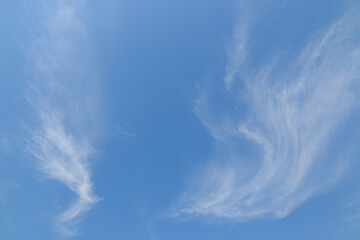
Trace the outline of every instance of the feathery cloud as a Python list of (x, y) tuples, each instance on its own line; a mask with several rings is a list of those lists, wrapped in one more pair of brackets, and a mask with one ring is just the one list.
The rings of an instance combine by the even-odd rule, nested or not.
[(91, 63), (88, 59), (87, 53), (86, 30), (77, 15), (80, 2), (68, 1), (58, 1), (47, 4), (43, 4), (41, 15), (41, 23), (37, 26), (41, 35), (34, 42), (30, 51), (30, 62), (27, 72), (29, 78), (28, 85), (27, 99), (37, 114), (39, 126), (35, 127), (32, 133), (32, 138), (29, 142), (29, 150), (39, 161), (39, 167), (49, 178), (54, 179), (64, 184), (78, 196), (69, 208), (58, 217), (58, 225), (62, 233), (71, 236), (78, 234), (73, 225), (79, 221), (79, 217), (93, 206), (99, 199), (94, 193), (91, 179), (89, 158), (94, 151), (91, 141), (96, 130), (96, 106), (97, 98), (96, 81), (91, 70)]
[[(173, 216), (187, 215), (212, 216), (246, 221), (261, 217), (281, 218), (286, 216), (298, 206), (312, 196), (335, 183), (344, 169), (343, 163), (335, 159), (327, 159), (322, 155), (327, 148), (329, 141), (336, 135), (336, 130), (358, 103), (360, 70), (360, 17), (358, 13), (349, 12), (321, 34), (312, 37), (308, 44), (302, 50), (298, 57), (292, 59), (276, 57), (254, 72), (246, 61), (246, 57), (249, 50), (246, 44), (250, 40), (246, 33), (249, 26), (245, 27), (241, 24), (236, 31), (232, 49), (229, 49), (229, 62), (226, 70), (225, 83), (228, 93), (236, 100), (233, 104), (235, 113), (218, 115), (212, 109), (206, 89), (196, 103), (195, 111), (216, 142), (218, 153), (206, 171), (202, 171), (195, 179), (188, 192), (184, 193), (179, 204), (172, 213)], [(234, 89), (233, 84), (237, 81), (241, 81), (241, 87)], [(252, 151), (245, 148), (256, 149)]]

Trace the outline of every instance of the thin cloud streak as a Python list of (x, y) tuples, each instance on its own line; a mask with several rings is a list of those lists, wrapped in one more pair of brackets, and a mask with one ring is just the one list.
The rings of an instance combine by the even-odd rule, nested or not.
[[(195, 112), (211, 134), (217, 144), (218, 153), (206, 171), (200, 171), (200, 177), (193, 178), (195, 183), (182, 196), (180, 202), (170, 214), (175, 217), (186, 215), (209, 216), (247, 221), (262, 217), (283, 218), (301, 204), (315, 194), (320, 192), (336, 183), (344, 170), (346, 164), (336, 159), (329, 159), (324, 155), (329, 143), (336, 133), (336, 129), (346, 120), (348, 115), (358, 105), (360, 69), (360, 19), (358, 13), (348, 13), (322, 33), (312, 37), (296, 59), (291, 60), (277, 57), (267, 63), (255, 73), (243, 64), (248, 51), (244, 39), (248, 38), (241, 27), (235, 34), (234, 48), (230, 51), (225, 83), (228, 93), (234, 96), (241, 96), (243, 106), (235, 102), (235, 114), (218, 116), (213, 114), (212, 107), (207, 100), (206, 90), (196, 103)], [(257, 152), (261, 150), (262, 154), (255, 154), (249, 158), (239, 150), (233, 149), (245, 143), (252, 143)], [(242, 81), (242, 90), (231, 87), (235, 81)], [(238, 111), (246, 107), (246, 114)]]
[(60, 1), (50, 4), (44, 4), (41, 23), (37, 26), (40, 30), (41, 36), (35, 40), (29, 54), (31, 63), (26, 71), (29, 79), (26, 98), (36, 112), (40, 125), (32, 129), (32, 137), (29, 143), (29, 150), (39, 161), (39, 167), (50, 179), (54, 179), (64, 184), (77, 195), (77, 198), (68, 209), (59, 216), (57, 222), (59, 228), (62, 233), (69, 236), (78, 235), (75, 225), (83, 214), (91, 208), (99, 199), (94, 193), (91, 178), (89, 160), (94, 151), (91, 141), (95, 131), (96, 121), (96, 85), (90, 70), (91, 66), (86, 58), (86, 30), (77, 16), (78, 8), (81, 4), (77, 5), (72, 1)]

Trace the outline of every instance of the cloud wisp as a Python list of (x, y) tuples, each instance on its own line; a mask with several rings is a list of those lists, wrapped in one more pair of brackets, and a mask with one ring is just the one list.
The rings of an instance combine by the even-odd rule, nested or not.
[(277, 56), (260, 67), (249, 66), (246, 57), (249, 50), (246, 42), (251, 41), (244, 31), (249, 28), (239, 27), (234, 38), (233, 48), (229, 48), (229, 59), (225, 79), (226, 92), (233, 97), (232, 114), (217, 114), (210, 102), (206, 89), (196, 103), (195, 111), (217, 144), (217, 153), (207, 170), (198, 173), (188, 191), (183, 194), (179, 204), (172, 212), (173, 216), (191, 215), (216, 217), (246, 221), (264, 217), (281, 218), (286, 216), (307, 199), (337, 182), (345, 166), (344, 162), (326, 155), (330, 142), (336, 136), (336, 131), (358, 104), (360, 72), (360, 15), (350, 12), (323, 31), (312, 36), (295, 58)]
[(81, 3), (76, 4), (72, 1), (56, 1), (49, 4), (44, 4), (41, 9), (40, 23), (36, 26), (41, 36), (34, 41), (29, 54), (30, 63), (27, 72), (29, 80), (26, 98), (35, 111), (38, 120), (32, 131), (32, 137), (29, 141), (29, 149), (33, 156), (38, 159), (39, 167), (50, 179), (54, 179), (66, 185), (77, 197), (70, 207), (58, 217), (58, 226), (62, 233), (69, 236), (77, 235), (75, 225), (83, 214), (91, 208), (99, 199), (93, 192), (93, 185), (90, 172), (90, 157), (95, 152), (91, 143), (96, 132), (97, 98), (96, 83), (87, 54), (86, 31), (78, 16), (79, 8)]

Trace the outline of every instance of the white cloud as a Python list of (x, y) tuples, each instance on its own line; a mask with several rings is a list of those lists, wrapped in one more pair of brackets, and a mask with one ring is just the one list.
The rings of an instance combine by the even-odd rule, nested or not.
[(247, 43), (247, 24), (245, 20), (241, 20), (242, 24), (239, 24), (235, 31), (233, 43), (229, 45), (227, 49), (228, 59), (228, 63), (226, 69), (226, 74), (224, 78), (225, 84), (227, 89), (230, 90), (234, 81), (238, 76), (238, 74), (242, 71), (245, 60), (246, 62), (247, 51), (246, 47)]
[(41, 35), (35, 40), (30, 52), (30, 63), (27, 69), (29, 90), (28, 88), (27, 99), (37, 114), (39, 126), (34, 127), (32, 132), (33, 136), (29, 142), (29, 150), (39, 161), (39, 167), (49, 178), (54, 179), (64, 184), (77, 195), (76, 201), (64, 212), (58, 218), (58, 225), (62, 233), (71, 236), (78, 234), (73, 225), (78, 222), (80, 217), (96, 203), (99, 199), (93, 192), (90, 170), (90, 157), (94, 152), (92, 141), (96, 131), (97, 98), (96, 81), (93, 75), (92, 67), (87, 55), (86, 30), (77, 16), (79, 10), (74, 1), (60, 1), (43, 5), (41, 18), (41, 23), (37, 27)]
[[(276, 57), (256, 71), (250, 70), (244, 64), (248, 50), (246, 46), (247, 38), (243, 25), (236, 31), (233, 50), (229, 49), (229, 60), (225, 80), (226, 87), (235, 99), (241, 99), (243, 106), (238, 101), (234, 102), (235, 114), (215, 115), (205, 93), (196, 102), (195, 112), (217, 143), (218, 153), (206, 171), (200, 171), (187, 192), (182, 197), (179, 204), (172, 212), (172, 216), (190, 215), (224, 217), (244, 221), (265, 217), (278, 218), (285, 217), (298, 206), (312, 196), (335, 183), (343, 171), (343, 162), (324, 157), (330, 140), (334, 138), (336, 130), (358, 103), (360, 71), (360, 20), (358, 14), (349, 13), (322, 33), (312, 37), (296, 59)], [(245, 143), (249, 146), (249, 141), (257, 151), (243, 155), (246, 150)], [(230, 88), (235, 81), (242, 81), (241, 89)]]

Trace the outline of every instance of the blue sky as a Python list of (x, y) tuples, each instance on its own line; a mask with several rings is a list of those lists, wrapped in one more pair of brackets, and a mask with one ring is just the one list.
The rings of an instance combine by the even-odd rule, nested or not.
[(0, 2), (0, 24), (2, 31), (0, 44), (0, 239), (147, 239), (151, 240), (234, 239), (299, 239), (318, 240), (357, 239), (360, 234), (359, 146), (360, 90), (360, 3), (354, 0), (310, 1), (271, 0), (239, 1), (112, 0), (100, 1), (87, 0), (39, 1), (22, 0)]

